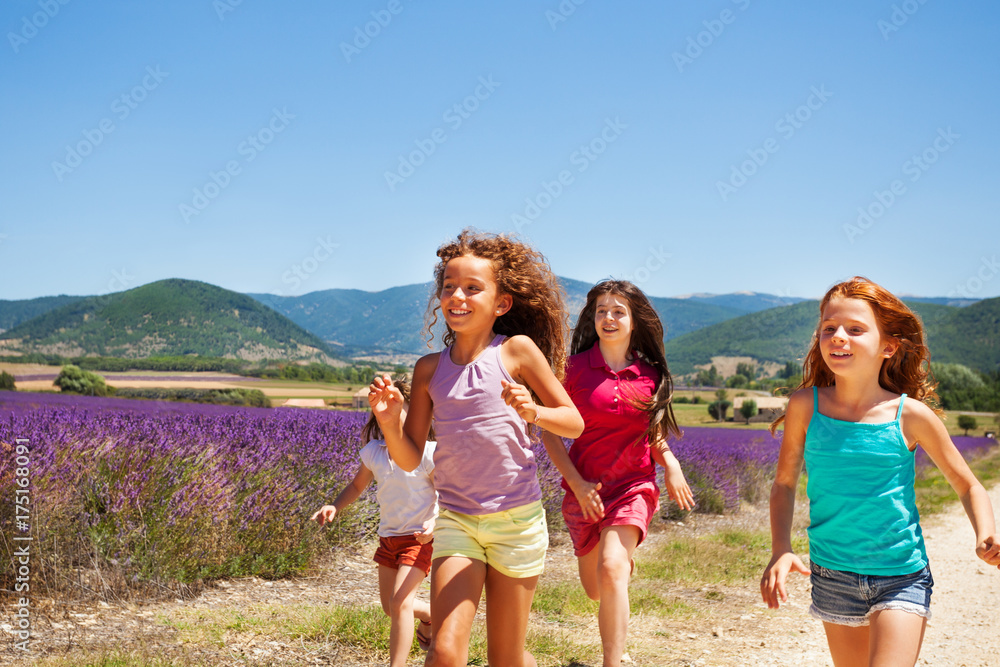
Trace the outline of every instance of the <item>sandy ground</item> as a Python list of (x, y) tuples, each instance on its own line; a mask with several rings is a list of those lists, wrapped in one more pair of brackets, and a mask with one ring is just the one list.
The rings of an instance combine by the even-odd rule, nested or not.
[[(206, 664), (229, 665), (315, 664), (369, 666), (383, 663), (344, 647), (286, 643), (244, 632), (220, 642), (191, 646), (157, 618), (190, 619), (219, 608), (237, 610), (265, 605), (374, 604), (378, 598), (369, 545), (339, 552), (312, 576), (271, 582), (253, 578), (220, 582), (194, 598), (138, 605), (130, 604), (63, 605), (43, 602), (36, 610), (32, 648), (36, 658), (42, 655), (78, 655), (79, 647), (154, 645), (164, 658), (208, 660)], [(718, 595), (716, 601), (708, 601), (703, 591), (677, 588), (670, 593), (699, 606), (699, 620), (666, 620), (634, 613), (629, 632), (629, 649), (636, 666), (832, 667), (821, 623), (808, 615), (809, 593), (808, 577), (796, 576), (789, 581), (790, 602), (775, 612), (765, 609), (756, 586), (712, 588)], [(1000, 597), (1000, 571), (985, 565), (975, 557), (972, 531), (962, 508), (957, 503), (947, 511), (923, 522), (935, 582), (932, 613), (918, 665), (942, 667), (994, 667), (1000, 664), (1000, 642), (994, 605)], [(575, 560), (566, 540), (558, 540), (548, 553), (544, 578), (575, 580)], [(9, 637), (0, 643), (0, 664), (34, 664), (14, 651)], [(599, 637), (595, 618), (574, 630), (574, 640)], [(644, 552), (671, 533), (651, 534)], [(995, 508), (1000, 506), (1000, 484), (989, 493)], [(0, 623), (7, 636), (11, 628), (6, 617)], [(543, 625), (545, 620), (532, 616), (532, 627)], [(696, 525), (678, 530), (700, 530)]]

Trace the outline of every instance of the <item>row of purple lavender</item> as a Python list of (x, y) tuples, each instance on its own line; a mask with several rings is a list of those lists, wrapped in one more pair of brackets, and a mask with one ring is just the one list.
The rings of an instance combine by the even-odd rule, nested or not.
[[(332, 541), (348, 542), (372, 535), (377, 523), (377, 507), (370, 489), (331, 531), (321, 531), (307, 520), (313, 511), (333, 498), (357, 471), (363, 413), (292, 409), (255, 409), (183, 403), (0, 391), (0, 499), (14, 498), (15, 438), (30, 442), (30, 476), (33, 500), (31, 530), (39, 549), (51, 547), (46, 566), (56, 569), (95, 559), (120, 563), (140, 579), (164, 578), (182, 581), (241, 574), (275, 577), (300, 570)], [(777, 459), (779, 441), (765, 431), (690, 427), (673, 447), (691, 483), (701, 512), (737, 511), (741, 500), (764, 500)], [(538, 444), (539, 473), (546, 504), (555, 525), (559, 523), (560, 476)], [(0, 526), (6, 536), (17, 533), (13, 501), (0, 502)], [(992, 439), (954, 438), (966, 456), (995, 444)], [(5, 558), (0, 583), (5, 586), (13, 575), (11, 559)]]

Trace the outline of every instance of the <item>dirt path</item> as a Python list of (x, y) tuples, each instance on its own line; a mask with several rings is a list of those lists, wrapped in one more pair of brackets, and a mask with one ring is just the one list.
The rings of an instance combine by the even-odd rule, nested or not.
[[(203, 614), (290, 605), (373, 604), (378, 598), (368, 550), (360, 547), (355, 553), (342, 553), (314, 576), (273, 582), (252, 578), (223, 582), (191, 600), (139, 605), (46, 606), (39, 609), (34, 621), (32, 646), (35, 658), (47, 655), (79, 655), (80, 648), (154, 646), (157, 656), (204, 664), (231, 665), (309, 664), (372, 665), (371, 659), (334, 646), (310, 646), (242, 633), (195, 645), (161, 622), (165, 618), (194, 620)], [(808, 616), (809, 594), (807, 577), (796, 576), (789, 582), (790, 602), (777, 611), (767, 611), (754, 585), (728, 588), (712, 587), (713, 595), (680, 587), (670, 591), (699, 608), (700, 620), (668, 620), (634, 614), (630, 628), (629, 647), (637, 667), (756, 666), (832, 667), (821, 624)], [(971, 528), (959, 504), (923, 522), (935, 583), (932, 619), (928, 625), (919, 665), (979, 667), (1000, 665), (1000, 638), (994, 605), (1000, 600), (1000, 573), (975, 558)], [(550, 550), (545, 578), (575, 580), (575, 560), (567, 544), (558, 544)], [(21, 662), (8, 639), (0, 644), (0, 664), (33, 664), (34, 660)], [(706, 519), (700, 527), (689, 526), (650, 536), (649, 548), (674, 533), (706, 529)], [(575, 637), (598, 637), (596, 620), (573, 630)], [(989, 493), (995, 508), (1000, 508), (1000, 484)], [(756, 516), (728, 518), (723, 521), (760, 521), (761, 507)], [(8, 613), (0, 624), (9, 633)]]

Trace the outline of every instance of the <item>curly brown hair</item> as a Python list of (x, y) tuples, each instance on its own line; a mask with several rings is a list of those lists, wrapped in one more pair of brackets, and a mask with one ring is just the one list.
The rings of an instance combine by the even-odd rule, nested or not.
[(662, 436), (665, 441), (670, 433), (679, 438), (682, 433), (676, 421), (672, 408), (673, 383), (664, 354), (664, 327), (649, 298), (632, 282), (621, 280), (604, 280), (590, 289), (572, 336), (571, 354), (577, 354), (591, 349), (598, 339), (595, 323), (595, 317), (598, 298), (609, 293), (626, 299), (629, 305), (633, 322), (629, 345), (630, 351), (640, 356), (660, 373), (660, 380), (653, 395), (647, 400), (633, 398), (632, 403), (649, 415), (649, 425), (643, 437), (651, 442)]
[[(897, 351), (882, 363), (878, 382), (882, 388), (897, 394), (903, 394), (927, 404), (940, 414), (935, 382), (930, 370), (930, 351), (926, 344), (922, 321), (907, 305), (886, 289), (864, 277), (858, 276), (832, 286), (819, 303), (820, 319), (832, 298), (863, 300), (870, 305), (882, 335), (896, 339), (899, 345)], [(823, 360), (817, 328), (803, 363), (802, 380), (796, 390), (811, 387), (827, 387), (835, 384), (835, 376)], [(785, 418), (782, 414), (771, 424), (772, 433)]]
[[(433, 338), (432, 329), (437, 321), (445, 268), (450, 259), (462, 256), (474, 256), (488, 260), (492, 266), (498, 292), (512, 297), (512, 307), (496, 320), (493, 328), (496, 333), (508, 336), (525, 335), (532, 339), (548, 361), (558, 379), (562, 379), (565, 362), (565, 333), (567, 326), (563, 290), (543, 255), (515, 237), (509, 235), (480, 232), (467, 227), (452, 241), (441, 246), (436, 253), (440, 261), (435, 268), (435, 291), (430, 298), (425, 319), (425, 331), (428, 335), (428, 345)], [(454, 344), (455, 332), (448, 326), (442, 340), (446, 346)]]

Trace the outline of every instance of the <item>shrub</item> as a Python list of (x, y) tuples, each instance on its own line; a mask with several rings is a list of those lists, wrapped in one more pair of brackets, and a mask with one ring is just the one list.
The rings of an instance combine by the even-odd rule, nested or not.
[(977, 421), (973, 416), (967, 415), (959, 415), (958, 420), (958, 427), (964, 430), (967, 437), (968, 435), (968, 431), (977, 429)]
[(2, 371), (0, 374), (0, 390), (16, 391), (15, 380), (14, 376), (6, 371)]
[(103, 377), (95, 373), (81, 369), (74, 365), (68, 365), (63, 367), (59, 375), (54, 382), (55, 386), (59, 387), (62, 392), (96, 396), (107, 396), (110, 392)]

